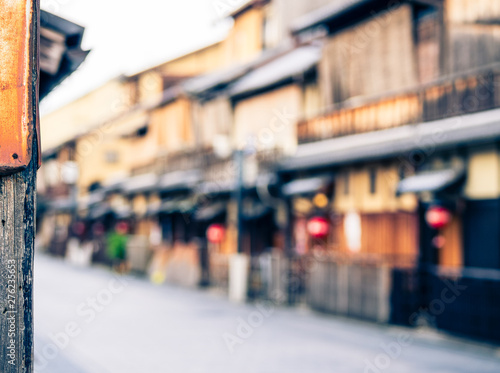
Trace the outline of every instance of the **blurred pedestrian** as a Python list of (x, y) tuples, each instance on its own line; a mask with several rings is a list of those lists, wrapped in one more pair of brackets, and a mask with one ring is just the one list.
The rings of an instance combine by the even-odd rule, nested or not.
[(129, 228), (126, 222), (117, 223), (113, 232), (108, 235), (107, 244), (107, 252), (112, 264), (113, 269), (120, 273), (124, 273), (127, 271), (126, 250), (128, 240), (128, 236), (127, 236)]

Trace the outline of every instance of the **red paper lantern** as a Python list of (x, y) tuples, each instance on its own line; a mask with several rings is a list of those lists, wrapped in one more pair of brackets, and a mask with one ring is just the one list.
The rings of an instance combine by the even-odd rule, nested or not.
[(322, 217), (315, 217), (310, 219), (307, 225), (307, 230), (310, 235), (314, 238), (323, 238), (327, 236), (328, 236), (329, 230), (329, 225), (328, 220)]
[(225, 234), (225, 228), (223, 225), (219, 224), (213, 224), (208, 227), (206, 234), (207, 238), (210, 243), (218, 244), (222, 242), (224, 240)]
[(450, 222), (452, 218), (451, 212), (447, 209), (441, 206), (434, 206), (429, 208), (426, 214), (426, 221), (429, 226), (434, 229), (441, 229), (447, 226)]

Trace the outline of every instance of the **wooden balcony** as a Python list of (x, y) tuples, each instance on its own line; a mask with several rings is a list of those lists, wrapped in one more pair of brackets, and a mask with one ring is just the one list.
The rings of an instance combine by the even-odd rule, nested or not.
[(430, 84), (413, 89), (376, 97), (353, 99), (335, 106), (322, 115), (314, 118), (301, 121), (298, 125), (298, 135), (299, 143), (307, 143), (337, 137), (385, 129), (404, 125), (420, 123), (492, 109), (500, 107), (500, 65), (495, 65), (482, 70), (440, 79)]
[(166, 153), (158, 157), (156, 161), (156, 169), (157, 173), (162, 174), (183, 170), (202, 169), (207, 166), (208, 159), (213, 155), (213, 150), (208, 148), (195, 148), (189, 150), (171, 153)]
[(237, 182), (236, 181), (238, 173), (238, 166), (232, 157), (225, 159), (220, 159), (213, 157), (210, 162), (204, 170), (204, 181), (208, 182), (219, 183), (226, 185)]
[[(187, 151), (168, 153), (158, 156), (154, 163), (147, 164), (132, 170), (132, 176), (141, 175), (151, 173), (162, 175), (178, 171), (198, 169), (202, 171), (206, 182), (219, 182), (228, 183), (234, 181), (237, 175), (237, 166), (234, 161), (234, 157), (221, 158), (216, 155), (212, 148), (200, 148)], [(266, 170), (272, 167), (283, 155), (281, 149), (268, 149), (270, 150), (261, 151), (256, 154), (256, 159), (260, 170)]]
[(268, 149), (259, 151), (256, 155), (257, 161), (259, 165), (260, 170), (272, 169), (275, 164), (281, 160), (284, 156), (283, 150), (278, 148)]

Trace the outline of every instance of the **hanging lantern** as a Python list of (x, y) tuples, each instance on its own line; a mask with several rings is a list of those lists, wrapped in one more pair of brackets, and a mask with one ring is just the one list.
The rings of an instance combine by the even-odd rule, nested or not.
[(307, 225), (307, 230), (310, 235), (314, 238), (324, 238), (328, 236), (329, 230), (329, 225), (328, 220), (322, 217), (315, 217), (310, 219)]
[(441, 206), (434, 206), (429, 208), (425, 216), (427, 224), (434, 229), (441, 229), (447, 226), (450, 222), (452, 218), (451, 212), (447, 209)]
[(207, 238), (210, 243), (218, 244), (222, 242), (224, 240), (225, 234), (225, 228), (223, 225), (219, 224), (213, 224), (208, 227), (206, 234)]

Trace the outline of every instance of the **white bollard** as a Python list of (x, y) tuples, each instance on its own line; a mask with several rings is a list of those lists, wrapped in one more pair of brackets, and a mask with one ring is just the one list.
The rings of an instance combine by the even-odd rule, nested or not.
[(234, 302), (241, 303), (245, 303), (247, 296), (247, 287), (249, 267), (249, 261), (248, 257), (244, 254), (235, 254), (230, 257), (229, 264), (229, 299)]

